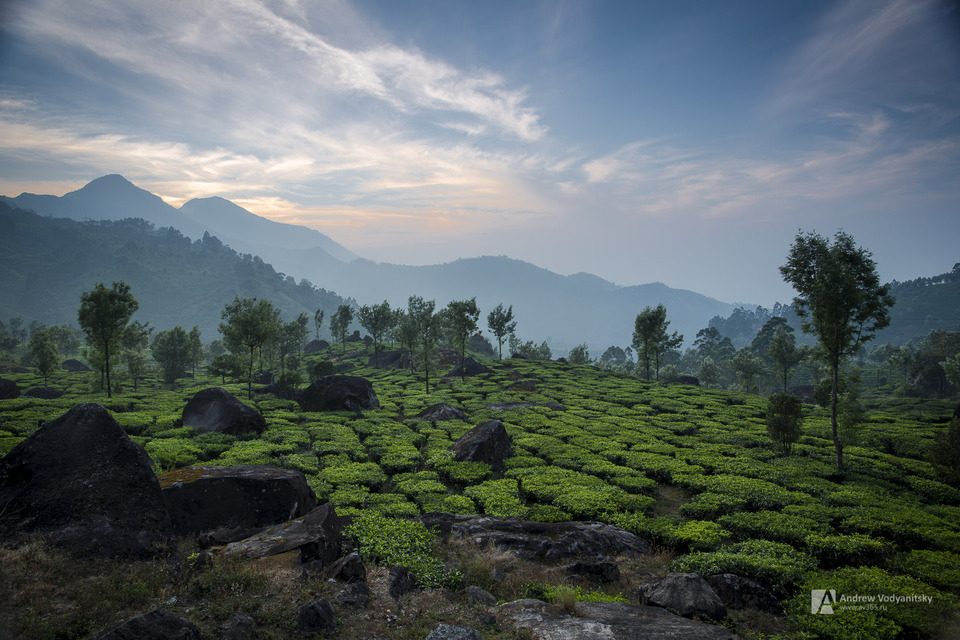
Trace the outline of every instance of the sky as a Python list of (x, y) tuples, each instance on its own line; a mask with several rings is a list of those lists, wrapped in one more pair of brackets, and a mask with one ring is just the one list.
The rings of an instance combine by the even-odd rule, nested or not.
[(794, 296), (778, 272), (798, 232), (847, 233), (872, 254), (884, 281), (946, 273), (960, 257), (960, 6), (940, 0), (643, 1), (293, 0), (0, 0), (0, 194), (41, 193), (61, 195), (105, 174), (118, 173), (176, 206), (196, 197), (221, 196), (267, 218), (314, 227), (366, 259), (405, 264), (432, 264), (481, 255), (508, 255), (563, 274), (589, 272), (624, 286), (658, 281), (730, 302), (770, 305)]

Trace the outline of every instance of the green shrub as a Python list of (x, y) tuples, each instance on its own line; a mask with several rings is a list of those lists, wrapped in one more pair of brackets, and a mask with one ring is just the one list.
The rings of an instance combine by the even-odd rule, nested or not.
[(895, 565), (903, 572), (941, 589), (956, 591), (960, 589), (960, 554), (945, 551), (923, 550), (911, 550), (903, 555)]
[(760, 511), (756, 512), (744, 512), (727, 515), (720, 518), (718, 522), (740, 540), (754, 538), (784, 542), (797, 546), (801, 546), (808, 533), (824, 529), (824, 525), (810, 519), (799, 516), (791, 515), (775, 511)]
[(792, 589), (814, 565), (812, 559), (787, 544), (760, 540), (751, 540), (732, 545), (719, 551), (709, 552), (698, 552), (676, 558), (670, 566), (674, 571), (696, 573), (706, 577), (722, 573), (733, 573), (754, 579), (762, 583), (779, 595), (788, 595)]
[(475, 500), (481, 504), (486, 514), (502, 517), (515, 516), (523, 517), (527, 515), (527, 509), (519, 499), (519, 489), (517, 480), (508, 478), (497, 480), (488, 480), (479, 485), (469, 486), (464, 491), (464, 495)]
[(885, 541), (876, 539), (863, 534), (837, 535), (822, 533), (812, 533), (804, 539), (808, 552), (817, 559), (821, 567), (828, 569), (834, 568), (844, 565), (867, 565), (882, 564), (892, 552), (892, 545)]

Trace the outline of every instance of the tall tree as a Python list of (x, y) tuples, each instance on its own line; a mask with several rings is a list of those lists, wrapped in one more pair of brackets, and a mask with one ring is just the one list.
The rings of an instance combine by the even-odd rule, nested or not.
[(764, 361), (754, 353), (752, 349), (748, 347), (743, 347), (736, 352), (731, 362), (733, 368), (737, 376), (741, 390), (753, 393), (754, 391), (759, 394), (760, 390), (760, 377), (764, 372), (766, 368)]
[(888, 286), (881, 284), (870, 252), (856, 246), (853, 237), (841, 231), (836, 234), (833, 242), (816, 233), (798, 234), (780, 271), (784, 278), (798, 293), (793, 306), (802, 320), (802, 330), (816, 335), (831, 373), (831, 425), (838, 474), (843, 472), (843, 443), (838, 433), (838, 403), (839, 371), (843, 361), (858, 350), (863, 343), (873, 338), (876, 332), (890, 324), (889, 308), (895, 303)]
[(131, 321), (125, 331), (121, 343), (123, 349), (121, 358), (134, 384), (134, 391), (138, 390), (139, 380), (144, 378), (147, 372), (147, 358), (144, 352), (149, 344), (149, 337), (153, 330), (148, 323), (143, 323), (139, 321)]
[(236, 297), (233, 302), (226, 304), (221, 314), (222, 321), (218, 326), (227, 346), (232, 352), (243, 355), (247, 358), (248, 380), (248, 398), (252, 400), (252, 391), (253, 369), (256, 351), (275, 338), (281, 325), (279, 312), (269, 300)]
[(346, 336), (350, 325), (353, 321), (353, 311), (350, 305), (344, 304), (339, 306), (337, 310), (333, 315), (330, 321), (330, 329), (334, 337), (341, 343), (343, 352), (345, 352), (345, 346)]
[(294, 353), (298, 353), (302, 348), (309, 333), (307, 327), (310, 319), (306, 313), (300, 313), (297, 318), (282, 325), (279, 332), (277, 343), (281, 366), (281, 379), (285, 379), (286, 372), (285, 368), (286, 356)]
[(386, 300), (379, 304), (361, 306), (358, 311), (358, 318), (361, 325), (370, 335), (373, 341), (375, 366), (379, 367), (379, 355), (384, 339), (394, 326), (397, 316)]
[(461, 372), (461, 380), (465, 380), (465, 362), (467, 347), (471, 336), (476, 330), (480, 312), (478, 308), (475, 297), (469, 300), (461, 301), (451, 301), (446, 308), (444, 315), (451, 333), (453, 342), (460, 352)]
[[(646, 379), (654, 377), (658, 380), (662, 358), (669, 351), (677, 348), (683, 343), (683, 336), (675, 332), (669, 335), (668, 330), (670, 322), (666, 319), (667, 311), (663, 304), (658, 304), (656, 308), (647, 307), (635, 318), (635, 329), (633, 335), (633, 346), (638, 355), (638, 364), (643, 366)], [(651, 366), (653, 366), (654, 376), (651, 376)]]
[(425, 301), (421, 296), (411, 296), (408, 301), (407, 321), (411, 323), (415, 337), (414, 357), (417, 364), (424, 369), (426, 390), (429, 394), (429, 376), (431, 367), (436, 356), (443, 327), (441, 315), (435, 312), (435, 300)]
[(505, 311), (501, 302), (487, 315), (488, 328), (498, 340), (498, 349), (499, 359), (502, 359), (502, 345), (506, 336), (513, 334), (516, 329), (516, 322), (513, 317), (512, 305)]
[(99, 282), (92, 291), (82, 293), (80, 307), (78, 313), (78, 321), (89, 343), (100, 353), (105, 373), (108, 397), (112, 397), (112, 391), (110, 373), (110, 362), (121, 340), (132, 315), (138, 308), (138, 303), (132, 294), (127, 283), (121, 281), (112, 283), (110, 290)]
[(314, 323), (316, 335), (316, 338), (319, 342), (320, 336), (319, 332), (323, 323), (325, 314), (324, 310), (318, 308), (314, 314)]
[(51, 332), (49, 328), (43, 328), (34, 332), (30, 339), (29, 345), (34, 367), (39, 371), (44, 380), (44, 386), (48, 386), (48, 380), (51, 374), (55, 371), (59, 364), (60, 356), (60, 352), (54, 340)]
[(788, 381), (796, 368), (807, 356), (807, 347), (797, 347), (793, 329), (787, 325), (779, 327), (769, 343), (768, 350), (769, 358), (775, 368), (776, 374), (782, 381), (783, 394), (787, 392)]
[(201, 337), (201, 331), (199, 326), (195, 325), (188, 334), (189, 350), (189, 365), (191, 369), (191, 374), (195, 377), (201, 365), (203, 357), (203, 345)]
[(161, 365), (164, 381), (173, 386), (178, 378), (182, 377), (186, 369), (191, 366), (192, 350), (190, 335), (179, 325), (172, 329), (159, 332), (154, 337), (151, 347), (151, 351), (155, 360)]

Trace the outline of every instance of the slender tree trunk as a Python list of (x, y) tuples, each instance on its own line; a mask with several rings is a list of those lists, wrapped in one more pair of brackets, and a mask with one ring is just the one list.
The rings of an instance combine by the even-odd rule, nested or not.
[(250, 349), (250, 360), (248, 370), (248, 400), (252, 400), (252, 376), (254, 359), (255, 347), (252, 346)]
[(106, 383), (108, 394), (108, 398), (112, 398), (112, 389), (110, 375), (110, 364), (109, 345), (109, 341), (104, 340), (104, 367), (106, 375)]
[(839, 366), (839, 358), (834, 356), (832, 363), (831, 415), (831, 421), (832, 437), (834, 442), (836, 454), (836, 464), (838, 473), (843, 473), (843, 446), (838, 433), (838, 421), (837, 417), (838, 411)]

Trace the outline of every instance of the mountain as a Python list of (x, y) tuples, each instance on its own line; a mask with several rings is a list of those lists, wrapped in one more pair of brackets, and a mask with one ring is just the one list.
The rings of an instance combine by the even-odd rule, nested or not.
[(205, 342), (217, 338), (221, 311), (235, 296), (268, 298), (279, 307), (285, 320), (291, 320), (304, 311), (311, 319), (315, 310), (322, 307), (329, 317), (339, 305), (353, 303), (328, 291), (284, 277), (257, 257), (242, 257), (210, 235), (193, 243), (176, 231), (154, 229), (149, 223), (133, 220), (95, 222), (46, 217), (13, 208), (0, 201), (0, 319), (18, 316), (48, 324), (76, 325), (81, 292), (90, 290), (98, 282), (127, 281), (140, 306), (135, 318), (149, 323), (158, 329), (199, 326)]

